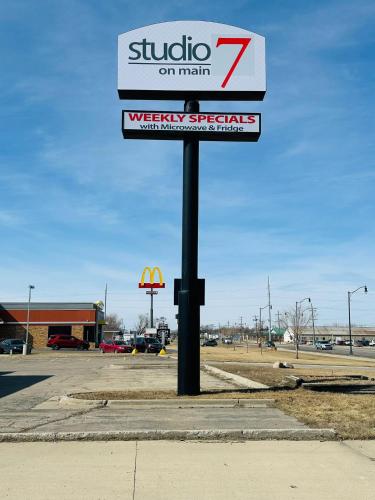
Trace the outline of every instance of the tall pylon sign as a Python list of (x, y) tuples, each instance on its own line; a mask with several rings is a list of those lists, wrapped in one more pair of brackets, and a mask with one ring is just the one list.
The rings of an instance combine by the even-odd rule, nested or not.
[[(185, 100), (184, 109), (179, 111), (141, 110), (122, 110), (122, 131), (124, 139), (183, 140), (182, 256), (181, 278), (175, 280), (174, 302), (178, 307), (178, 382), (177, 391), (179, 395), (195, 395), (200, 393), (200, 306), (204, 305), (205, 280), (198, 278), (199, 141), (258, 141), (261, 134), (261, 114), (256, 112), (230, 113), (200, 112), (200, 101), (262, 101), (266, 92), (265, 40), (263, 36), (238, 27), (217, 23), (198, 21), (177, 21), (150, 25), (120, 35), (118, 39), (118, 94), (120, 99), (173, 100)], [(161, 288), (162, 286), (145, 286), (154, 280), (149, 267), (143, 273), (150, 272), (150, 282), (141, 279), (140, 288)]]

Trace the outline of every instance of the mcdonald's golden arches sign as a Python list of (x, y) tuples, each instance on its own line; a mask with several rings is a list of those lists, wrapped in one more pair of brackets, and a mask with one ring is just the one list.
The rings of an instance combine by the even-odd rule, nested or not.
[[(139, 284), (139, 288), (165, 288), (165, 284), (163, 280), (163, 276), (161, 271), (159, 267), (154, 267), (151, 269), (149, 266), (145, 267), (142, 273), (141, 280)], [(155, 276), (156, 272), (158, 276), (158, 281), (155, 281)], [(146, 277), (147, 273), (149, 277), (149, 281), (146, 281)]]

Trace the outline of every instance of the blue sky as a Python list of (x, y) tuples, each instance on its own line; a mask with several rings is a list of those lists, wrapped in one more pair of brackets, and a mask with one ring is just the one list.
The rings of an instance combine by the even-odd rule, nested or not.
[(262, 136), (258, 143), (201, 143), (200, 224), (200, 276), (206, 279), (206, 306), (202, 308), (202, 323), (248, 322), (267, 301), (267, 275), (271, 278), (273, 312), (287, 310), (297, 301), (309, 295), (318, 311), (318, 323), (347, 322), (346, 291), (367, 283), (370, 294), (353, 296), (353, 323), (375, 325), (375, 280), (373, 263), (375, 250), (374, 168), (375, 6), (374, 1), (239, 1), (195, 1), (135, 2), (114, 0), (98, 1), (36, 1), (3, 0), (0, 7), (0, 236), (0, 301), (26, 300), (28, 283), (35, 284), (34, 299), (38, 301), (94, 301), (103, 298), (105, 283), (109, 282), (108, 310), (123, 317), (127, 326), (132, 327), (138, 314), (148, 311), (148, 298), (136, 287), (144, 265), (160, 265), (168, 285), (155, 300), (156, 315), (166, 315), (172, 324), (176, 311), (172, 304), (172, 279), (180, 275), (181, 229), (182, 145), (179, 141), (123, 141), (120, 122), (122, 109), (182, 109), (183, 102), (121, 102), (117, 96), (117, 35), (153, 23), (180, 19), (207, 20), (235, 25), (266, 36), (267, 78), (268, 89), (264, 102), (230, 103), (202, 103), (201, 110), (262, 112)]

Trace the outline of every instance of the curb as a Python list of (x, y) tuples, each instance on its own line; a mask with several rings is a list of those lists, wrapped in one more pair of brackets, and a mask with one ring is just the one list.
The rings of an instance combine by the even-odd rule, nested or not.
[(58, 402), (59, 406), (63, 408), (72, 408), (85, 409), (98, 408), (106, 406), (107, 402), (106, 400), (88, 400), (76, 398), (72, 397), (72, 395), (68, 394), (61, 397)]
[(0, 433), (0, 443), (35, 442), (92, 441), (143, 441), (156, 440), (221, 441), (236, 440), (234, 441), (259, 440), (276, 440), (310, 441), (317, 440), (321, 441), (336, 440), (338, 434), (332, 429), (251, 429), (247, 430), (152, 430), (118, 431), (76, 432), (40, 432)]
[(258, 382), (253, 381), (244, 377), (230, 373), (215, 367), (205, 364), (204, 368), (208, 373), (218, 377), (225, 380), (230, 381), (239, 386), (243, 388), (254, 389), (269, 389), (269, 386)]
[(59, 405), (65, 408), (87, 409), (105, 407), (103, 406), (128, 409), (141, 408), (145, 409), (166, 408), (224, 408), (245, 408), (274, 407), (274, 399), (267, 398), (259, 399), (251, 398), (203, 399), (182, 399), (174, 398), (162, 400), (144, 399), (126, 399), (122, 400), (118, 399), (99, 400), (78, 398), (74, 397), (74, 394), (69, 394), (59, 398)]
[(265, 408), (274, 407), (274, 399), (262, 399), (241, 398), (237, 399), (209, 399), (185, 400), (177, 399), (155, 400), (107, 400), (107, 407), (126, 408), (152, 408), (150, 409), (161, 408), (210, 408)]

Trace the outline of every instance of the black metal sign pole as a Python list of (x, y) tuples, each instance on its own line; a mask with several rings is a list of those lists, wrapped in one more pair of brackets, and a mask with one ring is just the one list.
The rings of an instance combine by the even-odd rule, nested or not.
[[(183, 146), (183, 201), (182, 224), (182, 267), (181, 286), (178, 296), (179, 313), (178, 322), (178, 395), (196, 395), (200, 393), (200, 307), (198, 293), (198, 211), (199, 201), (198, 197), (199, 189), (199, 139), (185, 139)], [(199, 113), (199, 102), (194, 100), (186, 100), (184, 108), (184, 113)]]

